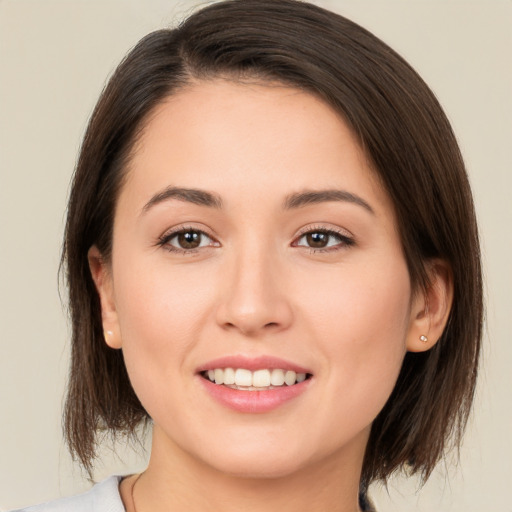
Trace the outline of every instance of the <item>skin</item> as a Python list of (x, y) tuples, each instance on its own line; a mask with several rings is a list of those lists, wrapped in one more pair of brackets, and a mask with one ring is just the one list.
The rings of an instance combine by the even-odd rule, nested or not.
[[(432, 288), (425, 294), (413, 293), (391, 202), (346, 124), (331, 108), (310, 94), (276, 84), (235, 83), (221, 79), (193, 84), (160, 104), (151, 116), (134, 151), (116, 209), (112, 261), (106, 264), (94, 246), (89, 253), (91, 270), (101, 298), (104, 328), (112, 333), (106, 338), (109, 346), (122, 349), (132, 385), (154, 422), (153, 446), (149, 466), (136, 483), (134, 477), (123, 480), (121, 494), (128, 510), (133, 510), (132, 490), (137, 511), (196, 510), (356, 511), (360, 471), (371, 425), (392, 391), (406, 351), (428, 350), (440, 336), (450, 307), (451, 287), (449, 273), (441, 261), (432, 265)], [(196, 371), (199, 366), (215, 358), (231, 355), (257, 356), (262, 354), (284, 358), (309, 369), (313, 376), (306, 391), (288, 403), (264, 414), (241, 413), (220, 405), (205, 392)], [(222, 208), (207, 207), (176, 198), (151, 203), (151, 199), (171, 186), (198, 189), (215, 194), (222, 200)], [(346, 200), (326, 200), (292, 209), (282, 208), (289, 194), (328, 189), (348, 192), (368, 205)], [(167, 236), (174, 228), (206, 232), (196, 250), (180, 250), (179, 239)], [(324, 235), (329, 247), (311, 248), (304, 233), (331, 230), (342, 235)], [(420, 334), (428, 334), (428, 343), (419, 342)]]

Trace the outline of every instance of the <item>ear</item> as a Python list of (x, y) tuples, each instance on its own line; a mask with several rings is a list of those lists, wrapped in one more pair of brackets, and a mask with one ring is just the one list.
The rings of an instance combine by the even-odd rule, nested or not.
[(102, 321), (104, 332), (105, 340), (108, 346), (115, 349), (119, 349), (122, 345), (115, 302), (112, 275), (110, 267), (103, 258), (99, 250), (96, 246), (92, 246), (88, 252), (88, 260), (91, 273), (94, 282), (100, 299), (101, 307)]
[(427, 263), (427, 269), (429, 280), (428, 288), (424, 292), (418, 291), (412, 302), (410, 324), (407, 340), (407, 350), (411, 352), (420, 352), (428, 350), (434, 346), (441, 336), (447, 323), (453, 300), (453, 278), (451, 269), (447, 261), (435, 259)]

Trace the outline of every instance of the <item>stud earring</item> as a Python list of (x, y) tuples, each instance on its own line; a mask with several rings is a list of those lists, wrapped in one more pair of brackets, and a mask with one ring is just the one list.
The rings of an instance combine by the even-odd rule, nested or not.
[(104, 336), (105, 340), (106, 340), (112, 336), (113, 336), (113, 332), (109, 330), (105, 330), (104, 332)]
[(421, 342), (426, 343), (428, 342), (428, 340), (427, 336), (423, 335), (422, 334), (419, 338)]

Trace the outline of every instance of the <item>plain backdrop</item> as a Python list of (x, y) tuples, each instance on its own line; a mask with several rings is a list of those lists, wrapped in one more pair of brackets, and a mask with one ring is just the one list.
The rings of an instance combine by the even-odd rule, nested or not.
[[(0, 0), (0, 511), (82, 491), (90, 485), (72, 463), (62, 442), (61, 413), (67, 369), (69, 347), (65, 300), (59, 301), (57, 274), (65, 208), (70, 179), (87, 120), (106, 79), (124, 54), (147, 32), (177, 22), (202, 2), (166, 0)], [(317, 4), (335, 10), (368, 28), (401, 53), (422, 75), (435, 92), (451, 120), (467, 162), (481, 228), (486, 284), (487, 308), (485, 351), (475, 408), (457, 467), (448, 459), (419, 493), (417, 480), (393, 479), (387, 490), (377, 486), (371, 489), (379, 512), (453, 512), (512, 511), (510, 488), (512, 481), (512, 354), (511, 331), (512, 173), (512, 2), (508, 0), (372, 0), (317, 0)], [(96, 480), (115, 472), (132, 472), (144, 467), (145, 453), (139, 446), (139, 455), (120, 445), (116, 455), (106, 447), (102, 462), (97, 466)]]

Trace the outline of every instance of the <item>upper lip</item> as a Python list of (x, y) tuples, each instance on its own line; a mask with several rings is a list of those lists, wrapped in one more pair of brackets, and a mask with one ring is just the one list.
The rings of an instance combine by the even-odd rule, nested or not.
[(197, 373), (222, 368), (246, 369), (252, 371), (263, 369), (274, 369), (291, 370), (297, 373), (307, 373), (311, 374), (310, 370), (295, 363), (284, 359), (268, 355), (263, 355), (255, 357), (250, 357), (241, 355), (223, 356), (222, 357), (209, 361), (197, 369)]

